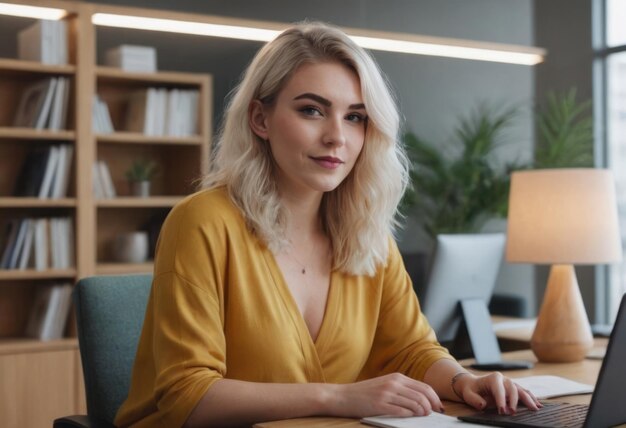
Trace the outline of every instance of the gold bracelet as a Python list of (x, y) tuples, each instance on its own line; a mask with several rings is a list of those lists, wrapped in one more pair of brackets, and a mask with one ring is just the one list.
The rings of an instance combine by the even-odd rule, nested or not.
[(459, 378), (463, 375), (468, 375), (471, 373), (464, 371), (456, 373), (452, 378), (451, 381), (451, 388), (454, 393), (461, 401), (461, 402), (465, 403), (465, 401), (463, 397), (456, 391), (455, 386), (456, 383)]

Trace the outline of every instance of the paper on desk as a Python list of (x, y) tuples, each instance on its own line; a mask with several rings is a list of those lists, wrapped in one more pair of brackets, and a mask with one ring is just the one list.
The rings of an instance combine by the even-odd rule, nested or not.
[(584, 394), (593, 392), (594, 386), (577, 382), (558, 376), (544, 375), (546, 376), (532, 376), (513, 379), (516, 383), (532, 392), (537, 398), (542, 399), (571, 395)]
[(408, 417), (404, 418), (385, 416), (369, 417), (361, 419), (360, 422), (370, 425), (385, 428), (444, 428), (451, 427), (455, 428), (476, 427), (481, 427), (479, 425), (463, 422), (454, 417), (448, 416), (434, 412), (427, 416), (413, 417)]

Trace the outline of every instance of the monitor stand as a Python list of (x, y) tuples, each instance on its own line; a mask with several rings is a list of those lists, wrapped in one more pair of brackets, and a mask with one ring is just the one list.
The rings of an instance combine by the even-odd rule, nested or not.
[(487, 307), (485, 303), (482, 299), (465, 299), (460, 302), (462, 311), (470, 342), (476, 363), (471, 365), (471, 368), (479, 370), (511, 370), (528, 369), (533, 367), (533, 363), (528, 361), (511, 361), (503, 360), (497, 340), (497, 338), (493, 330), (490, 315)]

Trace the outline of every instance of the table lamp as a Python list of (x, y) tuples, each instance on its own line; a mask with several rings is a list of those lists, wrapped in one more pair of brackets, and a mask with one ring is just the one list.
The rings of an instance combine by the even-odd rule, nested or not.
[(506, 257), (508, 262), (550, 264), (551, 268), (545, 293), (531, 342), (531, 349), (541, 362), (569, 362), (582, 360), (593, 345), (592, 333), (579, 289), (573, 264), (602, 264), (620, 261), (622, 257), (621, 238), (619, 229), (613, 176), (609, 170), (595, 169), (547, 169), (543, 170), (518, 171), (512, 174), (509, 206)]

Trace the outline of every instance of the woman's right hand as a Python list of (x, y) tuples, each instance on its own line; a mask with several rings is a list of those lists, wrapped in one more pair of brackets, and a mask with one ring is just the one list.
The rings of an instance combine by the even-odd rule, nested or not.
[(437, 394), (428, 384), (415, 380), (399, 373), (394, 373), (350, 384), (333, 385), (336, 394), (331, 400), (331, 413), (336, 416), (345, 417), (363, 417), (381, 415), (389, 415), (398, 417), (421, 416), (429, 415), (432, 411), (443, 412), (443, 406)]

